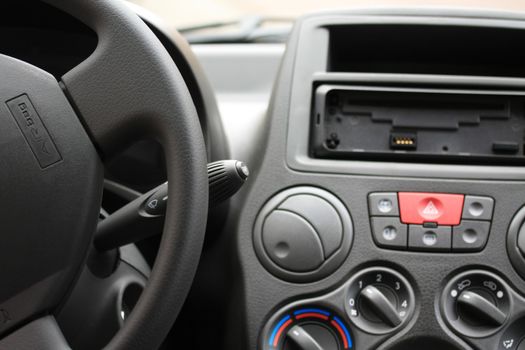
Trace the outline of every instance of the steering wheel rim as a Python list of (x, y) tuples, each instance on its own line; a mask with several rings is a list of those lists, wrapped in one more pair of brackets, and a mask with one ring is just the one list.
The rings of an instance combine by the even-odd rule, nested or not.
[[(160, 42), (143, 22), (124, 3), (117, 0), (42, 0), (80, 20), (97, 33), (99, 40), (96, 50), (90, 57), (62, 77), (60, 85), (103, 160), (108, 159), (134, 141), (146, 137), (155, 137), (164, 146), (169, 184), (167, 214), (159, 251), (147, 286), (134, 309), (122, 328), (105, 348), (110, 349), (152, 349), (160, 346), (180, 311), (196, 271), (204, 238), (208, 204), (208, 190), (205, 147), (196, 111), (189, 92), (175, 64)], [(102, 176), (94, 180), (83, 179), (84, 183), (74, 184), (89, 186), (93, 199), (85, 206), (91, 208), (79, 222), (89, 222), (88, 229), (79, 230), (79, 234), (85, 236), (81, 231), (93, 231), (97, 219), (92, 208), (96, 202), (100, 204)], [(42, 313), (42, 309), (51, 312), (57, 305), (56, 300), (45, 304), (16, 322), (23, 325)], [(21, 72), (31, 71), (34, 77), (45, 80), (51, 90), (56, 88), (37, 69), (19, 66)], [(80, 271), (82, 259), (76, 259), (75, 272), (63, 277), (65, 284), (71, 285)], [(43, 122), (51, 123), (37, 104), (39, 97), (33, 97), (33, 103)], [(12, 344), (16, 332), (1, 340), (0, 344)], [(62, 154), (63, 159), (51, 167), (55, 172), (68, 159)], [(86, 253), (88, 246), (75, 247), (76, 251)], [(56, 132), (54, 136), (59, 151), (61, 145)], [(20, 66), (11, 60), (4, 65)], [(53, 128), (46, 126), (52, 135)], [(4, 306), (0, 299), (0, 310)]]

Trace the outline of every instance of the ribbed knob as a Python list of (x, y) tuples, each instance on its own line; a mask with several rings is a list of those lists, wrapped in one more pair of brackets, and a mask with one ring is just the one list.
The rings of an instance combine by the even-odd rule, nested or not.
[(219, 161), (208, 164), (209, 194), (210, 201), (209, 204), (210, 207), (227, 199), (239, 190), (249, 176), (249, 170), (245, 163), (235, 160), (222, 160), (224, 161)]

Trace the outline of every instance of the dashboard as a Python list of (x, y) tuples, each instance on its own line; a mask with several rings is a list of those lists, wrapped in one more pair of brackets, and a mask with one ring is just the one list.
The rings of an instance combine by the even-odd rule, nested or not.
[(522, 166), (524, 133), (522, 57), (512, 48), (524, 32), (525, 22), (517, 14), (436, 10), (366, 10), (309, 15), (298, 21), (290, 37), (273, 91), (265, 125), (259, 131), (268, 134), (258, 153), (257, 174), (242, 198), (235, 234), (239, 273), (243, 277), (239, 290), (243, 312), (240, 318), (246, 338), (245, 348), (274, 350), (293, 349), (525, 349), (525, 281), (523, 188), (525, 176)]
[[(229, 158), (245, 161), (253, 174), (241, 191), (225, 205), (211, 211), (205, 247), (194, 285), (183, 310), (164, 346), (170, 348), (186, 341), (195, 349), (215, 347), (228, 349), (295, 350), (448, 349), (525, 350), (525, 55), (519, 44), (525, 41), (525, 15), (503, 12), (433, 9), (378, 9), (329, 12), (308, 15), (297, 20), (286, 44), (198, 44), (190, 47), (182, 37), (167, 30), (151, 16), (135, 8), (171, 54), (190, 88), (206, 138), (209, 162)], [(70, 299), (57, 318), (74, 348), (98, 348), (111, 338), (123, 322), (109, 293), (116, 293), (128, 314), (136, 303), (155, 259), (158, 236), (121, 249), (119, 270), (111, 276), (84, 273)], [(27, 61), (51, 72), (57, 78), (91, 54), (98, 42), (92, 32), (45, 6), (19, 23), (3, 10), (3, 39), (2, 52)], [(107, 164), (103, 208), (109, 213), (166, 180), (162, 149), (154, 140), (144, 140)], [(71, 322), (80, 313), (89, 327), (79, 328)]]

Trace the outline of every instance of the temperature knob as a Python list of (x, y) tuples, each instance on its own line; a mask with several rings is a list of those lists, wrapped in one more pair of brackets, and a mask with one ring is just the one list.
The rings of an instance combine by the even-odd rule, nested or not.
[(362, 271), (352, 278), (347, 291), (345, 301), (345, 307), (348, 315), (355, 325), (367, 332), (378, 334), (387, 333), (404, 324), (411, 316), (413, 312), (415, 302), (414, 293), (408, 281), (400, 274), (392, 269), (384, 268), (370, 268)]
[(262, 347), (263, 350), (344, 350), (353, 349), (353, 345), (351, 333), (343, 318), (331, 311), (324, 308), (306, 306), (291, 309), (279, 313), (272, 318), (266, 328), (266, 333), (265, 340)]
[(442, 299), (442, 310), (448, 323), (459, 332), (470, 337), (477, 338), (485, 337), (494, 333), (504, 325), (508, 317), (510, 310), (510, 297), (507, 289), (503, 281), (497, 276), (489, 272), (478, 270), (461, 273), (451, 280), (446, 286), (443, 292)]
[(283, 350), (323, 350), (336, 349), (338, 346), (337, 340), (330, 331), (330, 330), (319, 324), (308, 324), (310, 325), (302, 326), (298, 325), (294, 326), (287, 332), (285, 344)]

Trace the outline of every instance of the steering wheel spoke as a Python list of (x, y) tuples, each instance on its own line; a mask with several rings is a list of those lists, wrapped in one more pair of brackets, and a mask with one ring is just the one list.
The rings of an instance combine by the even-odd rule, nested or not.
[[(81, 20), (98, 34), (98, 46), (90, 57), (62, 77), (60, 85), (51, 75), (26, 63), (0, 55), (0, 96), (5, 103), (0, 105), (0, 139), (2, 143), (0, 150), (0, 184), (2, 188), (0, 220), (0, 314), (10, 315), (5, 322), (0, 322), (0, 337), (8, 332), (13, 335), (0, 340), (0, 348), (18, 332), (22, 332), (34, 323), (27, 323), (40, 315), (51, 314), (67, 295), (82, 267), (96, 227), (102, 192), (103, 172), (102, 161), (112, 157), (131, 143), (145, 137), (157, 138), (164, 148), (170, 186), (163, 237), (147, 288), (122, 328), (107, 347), (113, 349), (133, 349), (156, 348), (170, 329), (188, 292), (198, 264), (204, 236), (208, 205), (208, 189), (204, 141), (193, 102), (182, 77), (168, 53), (150, 30), (125, 4), (115, 0), (86, 1), (82, 0), (43, 0)], [(36, 326), (36, 330), (45, 332), (48, 328)]]
[(97, 33), (99, 40), (96, 50), (89, 58), (63, 76), (62, 82), (68, 95), (104, 157), (110, 157), (139, 138), (149, 136), (159, 138), (165, 148), (176, 147), (202, 147), (198, 135), (189, 134), (183, 130), (191, 128), (201, 133), (195, 108), (188, 90), (174, 62), (166, 51), (158, 47), (162, 45), (140, 18), (116, 1), (98, 1), (94, 2), (51, 0), (45, 0), (68, 11), (82, 20)]

